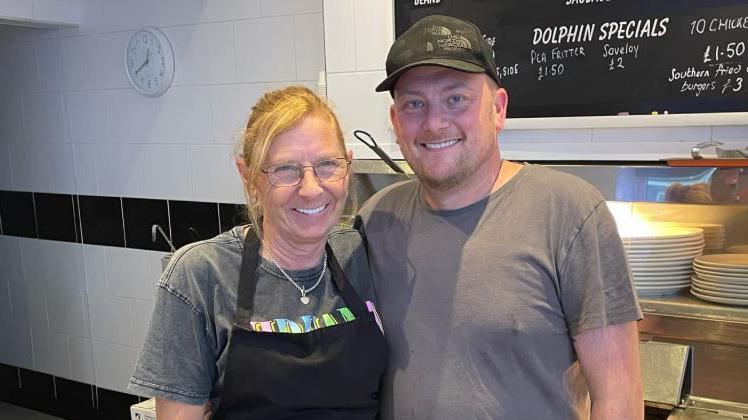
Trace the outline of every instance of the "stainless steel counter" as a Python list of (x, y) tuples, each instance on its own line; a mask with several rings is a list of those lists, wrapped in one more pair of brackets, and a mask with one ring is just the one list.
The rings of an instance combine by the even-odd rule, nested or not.
[(742, 306), (735, 306), (712, 303), (697, 298), (689, 293), (687, 289), (675, 295), (655, 297), (641, 297), (639, 300), (642, 311), (648, 313), (680, 317), (707, 319), (719, 321), (726, 321), (748, 323), (748, 307)]
[(696, 396), (748, 404), (748, 307), (721, 305), (703, 301), (684, 291), (676, 295), (640, 299), (640, 304), (645, 317), (638, 325), (641, 340), (645, 340), (690, 345), (693, 350), (694, 361), (692, 394)]

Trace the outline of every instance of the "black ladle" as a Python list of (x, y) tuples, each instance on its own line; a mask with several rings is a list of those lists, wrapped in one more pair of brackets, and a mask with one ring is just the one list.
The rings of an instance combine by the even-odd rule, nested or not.
[[(366, 145), (376, 153), (390, 168), (397, 173), (405, 174), (405, 171), (392, 159), (380, 148), (372, 136), (368, 132), (361, 130), (355, 130), (353, 133), (354, 137)], [(366, 139), (362, 137), (364, 135)]]

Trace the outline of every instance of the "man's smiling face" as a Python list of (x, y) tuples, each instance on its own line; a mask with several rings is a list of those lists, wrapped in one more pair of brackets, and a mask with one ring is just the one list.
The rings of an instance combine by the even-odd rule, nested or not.
[(394, 89), (394, 102), (390, 111), (390, 117), (403, 155), (419, 178), (426, 186), (435, 190), (446, 191), (476, 177), (489, 176), (489, 160), (498, 150), (497, 134), (503, 126), (505, 115), (502, 102), (498, 100), (497, 89), (489, 77), (482, 73), (470, 73), (437, 66), (420, 66), (412, 69), (399, 78)]

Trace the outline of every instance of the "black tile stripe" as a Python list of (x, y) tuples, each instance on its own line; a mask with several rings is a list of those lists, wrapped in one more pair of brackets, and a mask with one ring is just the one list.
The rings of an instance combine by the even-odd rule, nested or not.
[(95, 386), (66, 379), (55, 377), (55, 382), (57, 393), (57, 411), (55, 415), (65, 418), (93, 418), (97, 415), (95, 402), (92, 396), (95, 391)]
[(26, 237), (33, 238), (37, 238), (37, 233), (34, 204), (33, 193), (29, 192), (5, 191), (0, 191), (0, 214), (2, 214), (3, 232), (7, 235)]
[(77, 234), (75, 225), (74, 208), (74, 200), (72, 195), (40, 193), (34, 193), (34, 199), (38, 233), (38, 238), (43, 239), (73, 242), (77, 242)]
[(166, 233), (170, 239), (171, 241), (171, 246), (176, 247), (176, 246), (173, 241), (172, 221), (171, 213), (171, 209), (167, 200), (167, 211), (169, 223), (168, 228), (168, 230), (165, 229)]
[(19, 377), (20, 373), (18, 368), (16, 367), (0, 364), (0, 400), (15, 404), (20, 403), (20, 397), (21, 389)]
[(169, 201), (169, 205), (172, 228), (172, 239), (175, 246), (180, 247), (199, 240), (208, 239), (215, 236), (219, 233), (219, 224), (218, 207), (217, 203), (213, 203), (182, 201)]
[(169, 221), (168, 204), (166, 200), (162, 200), (131, 198), (122, 198), (125, 232), (125, 241), (128, 248), (144, 249), (169, 252), (170, 250), (168, 243), (161, 234), (157, 234), (155, 243), (152, 237), (152, 226), (159, 225), (168, 235), (169, 227)]
[(115, 197), (79, 196), (83, 243), (88, 244), (103, 245), (119, 247), (124, 247), (125, 243), (121, 204), (121, 198)]
[(32, 200), (33, 210), (34, 224), (36, 232), (37, 237), (38, 239), (39, 229), (37, 215), (36, 201), (34, 195), (34, 193), (32, 193)]
[[(208, 239), (239, 224), (246, 223), (245, 206), (241, 204), (99, 196), (58, 194), (0, 190), (0, 235), (16, 236), (147, 250), (170, 251), (169, 246), (160, 234), (155, 244), (151, 240), (151, 226), (155, 223), (159, 224), (175, 246), (179, 247), (199, 239)], [(189, 232), (196, 232), (196, 236)]]
[(122, 197), (118, 197), (119, 201), (120, 218), (123, 235), (124, 247), (127, 247), (127, 237), (125, 233), (125, 221), (124, 216), (123, 201)]
[(80, 215), (79, 197), (75, 194), (73, 197), (74, 212), (73, 217), (74, 215), (76, 238), (76, 242), (82, 243), (82, 231)]
[(219, 212), (220, 230), (223, 232), (235, 226), (247, 223), (246, 208), (244, 205), (219, 203)]
[(99, 418), (119, 420), (117, 419), (130, 420), (130, 406), (141, 401), (138, 396), (108, 390), (101, 388), (96, 388), (96, 392), (98, 397), (97, 413)]
[(20, 384), (21, 388), (20, 395), (20, 399), (17, 404), (29, 408), (39, 411), (51, 414), (55, 411), (54, 384), (54, 380), (52, 376), (47, 374), (21, 368), (20, 371)]

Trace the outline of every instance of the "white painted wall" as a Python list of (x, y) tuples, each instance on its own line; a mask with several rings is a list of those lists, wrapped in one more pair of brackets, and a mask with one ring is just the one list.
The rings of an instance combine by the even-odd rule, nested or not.
[[(0, 26), (0, 189), (41, 192), (240, 203), (244, 200), (232, 157), (235, 141), (252, 105), (266, 89), (299, 83), (316, 89), (318, 74), (324, 67), (322, 0), (80, 0), (80, 19), (78, 28), (46, 29)], [(124, 392), (141, 346), (151, 308), (163, 253), (0, 236), (0, 339), (0, 362)], [(176, 72), (172, 88), (158, 99), (140, 95), (130, 88), (123, 66), (125, 42), (134, 31), (145, 26), (158, 26), (172, 42), (176, 58)]]
[[(503, 156), (515, 160), (656, 160), (671, 157), (690, 157), (691, 146), (702, 141), (716, 140), (727, 144), (727, 148), (748, 147), (748, 113), (737, 117), (721, 119), (734, 125), (720, 125), (697, 118), (674, 127), (662, 116), (649, 119), (636, 117), (637, 123), (609, 121), (605, 123), (561, 119), (567, 121), (508, 121), (507, 127), (499, 137)], [(325, 34), (328, 96), (336, 104), (350, 144), (358, 158), (376, 158), (375, 154), (356, 142), (351, 133), (356, 129), (363, 129), (371, 132), (380, 145), (394, 157), (402, 158), (388, 120), (387, 110), (391, 101), (387, 93), (374, 93), (374, 88), (385, 76), (385, 57), (394, 38), (394, 18), (391, 0), (324, 0)], [(614, 126), (627, 125), (646, 125), (642, 127), (606, 128), (606, 124)], [(521, 95), (521, 92), (509, 92), (510, 102), (513, 95)], [(551, 126), (572, 128), (542, 128)]]

